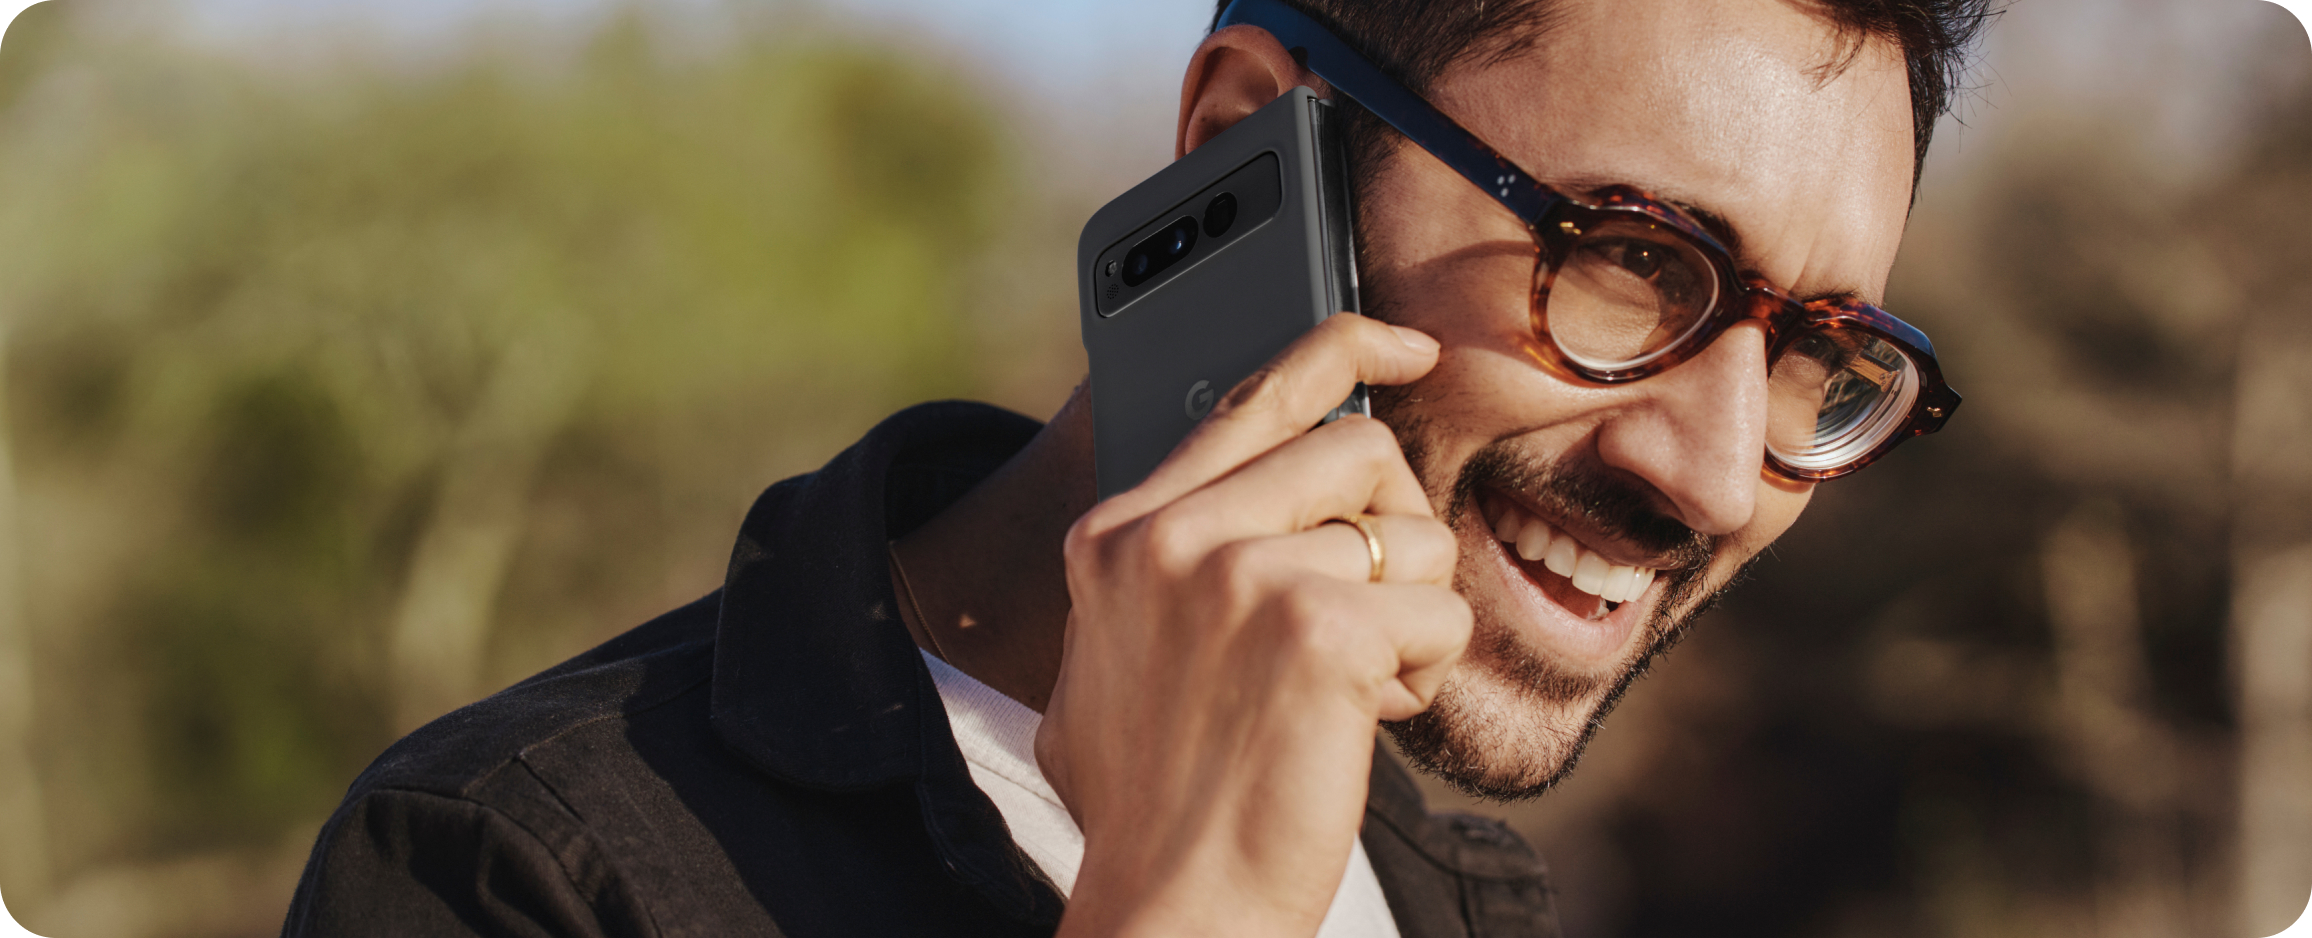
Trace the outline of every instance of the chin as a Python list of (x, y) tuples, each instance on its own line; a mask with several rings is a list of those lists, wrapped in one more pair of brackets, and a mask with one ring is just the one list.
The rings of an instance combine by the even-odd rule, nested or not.
[(1409, 720), (1384, 725), (1410, 763), (1472, 797), (1505, 802), (1531, 798), (1546, 792), (1569, 775), (1611, 703), (1607, 694), (1588, 701), (1564, 702), (1539, 699), (1512, 681), (1465, 658), (1465, 664), (1440, 692), (1429, 709)]
[(1439, 691), (1428, 710), (1408, 720), (1384, 725), (1412, 764), (1473, 797), (1505, 802), (1532, 798), (1547, 792), (1571, 774), (1586, 746), (1630, 686), (1684, 635), (1694, 620), (1723, 595), (1730, 582), (1703, 595), (1701, 570), (1666, 585), (1667, 589), (1642, 611), (1625, 604), (1623, 610), (1646, 613), (1645, 628), (1633, 629), (1626, 649), (1610, 666), (1578, 669), (1536, 641), (1539, 625), (1517, 615), (1519, 605), (1492, 601), (1463, 574), (1461, 590), (1478, 614), (1471, 639), (1458, 666)]
[[(1570, 774), (1587, 744), (1633, 682), (1739, 579), (1751, 557), (1732, 557), (1728, 540), (1678, 534), (1642, 517), (1636, 498), (1618, 497), (1578, 474), (1517, 457), (1504, 445), (1459, 467), (1445, 480), (1416, 460), (1415, 467), (1461, 544), (1454, 584), (1475, 612), (1475, 628), (1461, 661), (1423, 714), (1385, 726), (1412, 763), (1474, 797), (1510, 802), (1543, 794)], [(1636, 543), (1652, 545), (1629, 575), (1603, 579), (1578, 570), (1589, 553), (1629, 555)]]
[(1533, 623), (1507, 619), (1472, 597), (1478, 620), (1462, 659), (1426, 711), (1408, 720), (1385, 725), (1410, 762), (1473, 797), (1510, 802), (1541, 795), (1569, 775), (1587, 744), (1629, 685), (1644, 671), (1656, 652), (1648, 645), (1602, 673), (1572, 670), (1529, 641)]

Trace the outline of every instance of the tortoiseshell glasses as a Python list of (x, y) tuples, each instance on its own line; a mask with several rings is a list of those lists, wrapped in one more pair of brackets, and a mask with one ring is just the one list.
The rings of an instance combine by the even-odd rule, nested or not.
[(1684, 212), (1626, 185), (1607, 187), (1581, 200), (1553, 190), (1395, 81), (1308, 16), (1278, 0), (1235, 0), (1216, 21), (1216, 27), (1243, 24), (1264, 28), (1320, 77), (1490, 195), (1524, 222), (1536, 244), (1530, 313), (1540, 364), (1565, 377), (1597, 384), (1627, 383), (1658, 374), (1695, 356), (1733, 325), (1757, 320), (1766, 330), (1768, 398), (1766, 468), (1789, 479), (1814, 482), (1854, 472), (1884, 455), (1901, 441), (1940, 430), (1962, 399), (1944, 382), (1927, 336), (1883, 310), (1855, 299), (1798, 300), (1739, 267), (1724, 244)]

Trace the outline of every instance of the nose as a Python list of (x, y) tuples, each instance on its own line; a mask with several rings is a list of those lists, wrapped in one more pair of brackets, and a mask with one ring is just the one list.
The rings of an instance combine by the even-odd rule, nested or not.
[(1699, 355), (1629, 388), (1637, 398), (1610, 417), (1599, 430), (1600, 457), (1609, 465), (1637, 474), (1667, 498), (1681, 521), (1700, 534), (1729, 534), (1747, 524), (1754, 513), (1764, 454), (1768, 409), (1764, 327), (1750, 322), (1730, 328)]

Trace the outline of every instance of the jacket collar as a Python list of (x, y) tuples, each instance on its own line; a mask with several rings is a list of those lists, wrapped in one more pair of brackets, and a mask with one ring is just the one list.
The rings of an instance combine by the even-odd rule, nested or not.
[(886, 544), (949, 505), (1027, 444), (1041, 426), (1033, 420), (987, 405), (945, 402), (916, 406), (890, 417), (818, 471), (775, 484), (758, 499), (742, 525), (726, 577), (716, 639), (711, 716), (724, 742), (758, 768), (790, 784), (822, 790), (857, 790), (914, 784), (927, 828), (951, 870), (1002, 908), (1030, 921), (1058, 921), (1059, 897), (1012, 841), (999, 812), (972, 783), (927, 669), (898, 615), (889, 575)]
[[(1055, 927), (1065, 906), (1056, 890), (1014, 843), (1000, 813), (971, 780), (930, 675), (899, 617), (888, 571), (887, 541), (920, 525), (990, 475), (1041, 429), (1034, 420), (986, 405), (950, 402), (922, 405), (894, 414), (818, 471), (778, 483), (759, 497), (742, 526), (720, 598), (710, 715), (724, 743), (760, 770), (789, 784), (820, 790), (862, 790), (911, 785), (928, 834), (954, 877), (1015, 919)], [(1428, 814), (1413, 780), (1376, 746), (1363, 836), (1403, 933), (1412, 938), (1436, 922), (1466, 934), (1464, 892), (1481, 887), (1507, 889), (1528, 901), (1511, 906), (1552, 919), (1541, 861), (1503, 825), (1474, 818), (1439, 819)], [(1557, 934), (1554, 926), (1519, 914), (1503, 933)], [(1400, 840), (1406, 849), (1386, 849), (1376, 839)]]

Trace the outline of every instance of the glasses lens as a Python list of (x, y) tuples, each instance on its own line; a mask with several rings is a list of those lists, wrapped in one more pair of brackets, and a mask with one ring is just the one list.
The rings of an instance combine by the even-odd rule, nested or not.
[(1612, 371), (1643, 365), (1679, 344), (1699, 327), (1718, 298), (1719, 280), (1705, 255), (1689, 241), (1641, 214), (1600, 223), (1573, 241), (1549, 286), (1543, 311), (1544, 327), (1560, 352), (1581, 366), (1600, 371)]
[(1768, 447), (1775, 457), (1798, 469), (1828, 472), (1865, 457), (1904, 425), (1916, 401), (1921, 383), (1916, 365), (1900, 348), (1869, 333), (1848, 329), (1819, 329), (1797, 337), (1772, 364), (1770, 371)]

